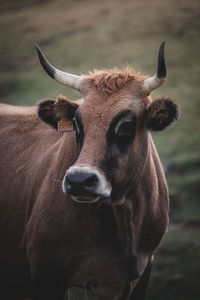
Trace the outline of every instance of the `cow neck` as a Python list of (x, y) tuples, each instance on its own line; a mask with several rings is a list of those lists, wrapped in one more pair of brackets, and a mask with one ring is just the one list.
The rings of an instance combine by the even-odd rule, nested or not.
[(113, 207), (113, 211), (115, 219), (117, 226), (119, 240), (123, 246), (123, 249), (125, 257), (127, 257), (129, 253), (134, 248), (134, 235), (133, 212), (132, 205), (130, 200), (126, 200), (126, 201), (123, 205), (119, 206), (115, 206)]
[(125, 258), (128, 259), (131, 255), (136, 255), (137, 247), (137, 238), (135, 230), (136, 230), (134, 224), (134, 208), (135, 204), (133, 200), (134, 196), (133, 195), (132, 190), (136, 190), (139, 184), (143, 177), (144, 177), (147, 166), (148, 161), (150, 160), (151, 150), (151, 141), (149, 141), (149, 145), (147, 153), (144, 161), (143, 166), (136, 174), (132, 180), (134, 184), (132, 185), (130, 184), (131, 187), (127, 190), (125, 195), (123, 196), (125, 200), (122, 205), (112, 207), (114, 216), (117, 226), (119, 240), (122, 245), (123, 250)]
[(119, 206), (113, 206), (113, 212), (114, 216), (117, 226), (119, 240), (122, 245), (123, 252), (125, 257), (128, 257), (132, 251), (136, 251), (137, 246), (136, 235), (134, 225), (134, 220), (133, 205), (132, 200), (127, 198), (123, 204)]

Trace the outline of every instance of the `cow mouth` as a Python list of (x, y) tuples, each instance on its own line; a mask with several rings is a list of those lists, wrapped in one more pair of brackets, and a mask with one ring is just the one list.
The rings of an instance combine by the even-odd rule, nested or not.
[(101, 197), (102, 196), (97, 195), (96, 197), (94, 196), (78, 196), (70, 195), (70, 197), (71, 197), (73, 201), (80, 203), (93, 203), (98, 202)]
[(113, 199), (113, 197), (111, 196), (106, 197), (101, 195), (83, 196), (84, 195), (70, 195), (71, 199), (76, 202), (79, 203), (87, 203), (89, 204), (97, 202), (101, 202), (103, 204), (111, 206), (117, 206), (121, 205), (125, 202), (126, 198), (125, 197), (119, 198), (117, 198), (117, 197)]

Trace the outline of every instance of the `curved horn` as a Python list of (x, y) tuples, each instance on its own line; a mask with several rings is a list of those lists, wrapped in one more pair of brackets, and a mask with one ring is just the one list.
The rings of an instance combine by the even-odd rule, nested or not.
[(159, 49), (158, 60), (157, 73), (152, 77), (145, 79), (143, 83), (143, 88), (146, 92), (150, 92), (155, 89), (162, 85), (165, 82), (167, 74), (166, 69), (165, 61), (164, 52), (165, 41), (162, 41), (162, 42)]
[(68, 73), (63, 72), (57, 69), (50, 64), (43, 54), (41, 50), (37, 44), (35, 45), (39, 58), (40, 62), (42, 66), (49, 76), (56, 80), (58, 82), (62, 84), (72, 88), (76, 90), (80, 91), (80, 86), (82, 82), (85, 79), (81, 76), (79, 76)]

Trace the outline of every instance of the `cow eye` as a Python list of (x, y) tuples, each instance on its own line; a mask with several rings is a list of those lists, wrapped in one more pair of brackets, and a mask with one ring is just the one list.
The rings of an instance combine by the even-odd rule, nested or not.
[(134, 128), (134, 123), (131, 119), (130, 121), (126, 121), (121, 124), (120, 125), (118, 129), (117, 127), (116, 134), (119, 136), (128, 136), (132, 135)]

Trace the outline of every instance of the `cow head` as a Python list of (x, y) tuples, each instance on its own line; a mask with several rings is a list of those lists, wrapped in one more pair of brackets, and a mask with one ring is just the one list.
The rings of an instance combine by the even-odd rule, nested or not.
[(172, 123), (177, 120), (178, 114), (178, 108), (170, 99), (164, 98), (152, 99), (149, 95), (152, 90), (163, 84), (166, 77), (166, 72), (164, 56), (164, 42), (162, 42), (159, 52), (157, 74), (153, 77), (147, 78), (138, 74), (133, 73), (131, 69), (94, 72), (87, 76), (81, 77), (62, 72), (56, 69), (48, 63), (38, 46), (37, 49), (41, 63), (48, 74), (59, 82), (76, 89), (80, 91), (85, 99), (80, 103), (71, 101), (61, 95), (57, 101), (48, 100), (40, 103), (38, 112), (41, 119), (52, 126), (57, 129), (59, 121), (63, 119), (67, 120), (72, 123), (76, 136), (78, 157), (75, 163), (67, 170), (63, 180), (62, 188), (64, 193), (69, 194), (76, 202), (95, 202), (100, 199), (108, 204), (118, 205), (123, 203), (127, 192), (130, 187), (130, 182), (135, 182), (143, 169), (146, 162), (149, 150), (149, 140), (150, 130), (159, 131), (165, 129)]

